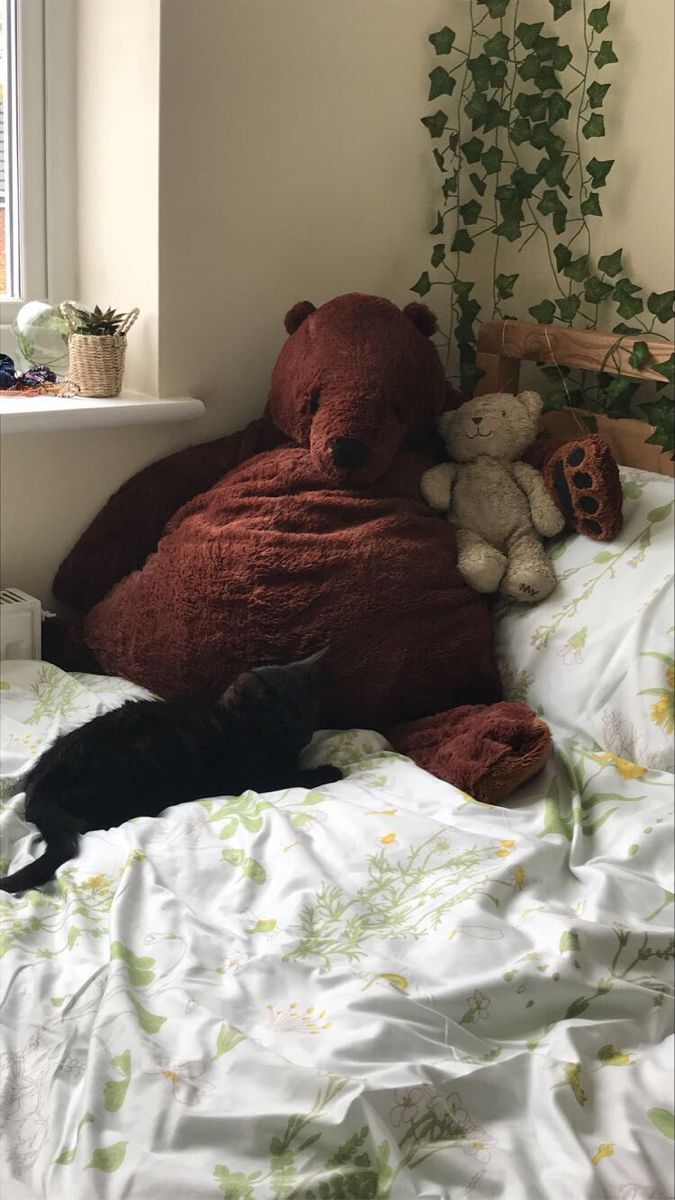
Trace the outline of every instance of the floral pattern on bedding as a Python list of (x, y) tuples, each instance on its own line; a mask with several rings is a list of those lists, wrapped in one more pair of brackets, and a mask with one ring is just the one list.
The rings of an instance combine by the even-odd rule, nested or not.
[[(1, 1075), (0, 1177), (3, 1196), (140, 1197), (247, 1200), (474, 1200), (576, 1197), (640, 1200), (673, 1196), (672, 1026), (673, 1000), (672, 778), (597, 740), (582, 729), (554, 728), (557, 749), (550, 765), (506, 809), (483, 805), (393, 754), (381, 736), (362, 731), (321, 734), (309, 753), (309, 763), (330, 760), (345, 769), (346, 780), (319, 790), (212, 798), (84, 837), (81, 854), (43, 890), (0, 899)], [(2, 669), (2, 858), (16, 868), (36, 850), (22, 815), (21, 777), (37, 753), (59, 732), (139, 693), (122, 681), (65, 675), (44, 663), (6, 663)]]
[(546, 719), (572, 733), (579, 727), (615, 756), (661, 770), (673, 771), (673, 755), (675, 663), (673, 659), (673, 584), (674, 562), (673, 523), (673, 479), (623, 467), (624, 527), (614, 543), (598, 544), (572, 534), (554, 543), (551, 551), (559, 582), (549, 598), (535, 607), (500, 604), (497, 610), (497, 642), (502, 672), (510, 695), (539, 709)]

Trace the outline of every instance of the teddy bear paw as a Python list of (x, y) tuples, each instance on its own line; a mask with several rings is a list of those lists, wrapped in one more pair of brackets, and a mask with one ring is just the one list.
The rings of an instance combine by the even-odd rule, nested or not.
[(461, 573), (466, 582), (473, 590), (482, 594), (491, 594), (497, 591), (507, 565), (507, 560), (499, 551), (495, 550), (491, 553), (487, 551), (483, 555), (460, 556), (458, 565)]
[(536, 603), (546, 598), (552, 591), (556, 582), (556, 578), (552, 571), (534, 571), (530, 568), (521, 567), (508, 571), (501, 584), (500, 591), (503, 597), (521, 603)]
[(540, 537), (549, 538), (555, 537), (563, 531), (566, 523), (565, 516), (554, 504), (550, 504), (533, 515), (533, 526)]

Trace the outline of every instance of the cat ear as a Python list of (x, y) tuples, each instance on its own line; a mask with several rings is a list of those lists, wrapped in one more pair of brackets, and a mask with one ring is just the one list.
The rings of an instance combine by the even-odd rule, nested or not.
[(262, 704), (266, 698), (269, 702), (270, 690), (280, 694), (288, 695), (295, 689), (309, 683), (317, 673), (316, 669), (320, 660), (326, 655), (328, 647), (324, 647), (312, 655), (304, 659), (287, 664), (262, 666), (253, 668), (239, 675), (219, 699), (219, 706), (228, 709), (235, 707), (239, 708), (251, 704)]

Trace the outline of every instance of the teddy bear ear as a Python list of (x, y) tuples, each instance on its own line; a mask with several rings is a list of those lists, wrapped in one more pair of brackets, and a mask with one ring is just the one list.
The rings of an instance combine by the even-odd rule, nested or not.
[(412, 302), (403, 307), (403, 315), (407, 317), (424, 336), (430, 337), (436, 332), (437, 326), (437, 319), (435, 314), (426, 305), (416, 302)]
[(286, 314), (284, 320), (284, 324), (286, 331), (290, 334), (294, 333), (309, 316), (316, 311), (314, 304), (307, 300), (303, 300), (296, 303)]
[(538, 421), (543, 409), (543, 401), (541, 397), (538, 393), (531, 391), (523, 391), (516, 397), (524, 407), (533, 421)]

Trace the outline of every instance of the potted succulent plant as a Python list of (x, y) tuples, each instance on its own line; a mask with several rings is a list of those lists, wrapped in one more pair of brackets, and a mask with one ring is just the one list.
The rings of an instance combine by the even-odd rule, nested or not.
[(77, 387), (81, 394), (96, 397), (114, 397), (120, 394), (123, 380), (127, 333), (139, 315), (139, 309), (135, 308), (127, 313), (118, 313), (109, 307), (105, 312), (98, 305), (91, 311), (67, 302), (61, 305), (61, 311), (68, 327), (69, 369), (69, 382)]

